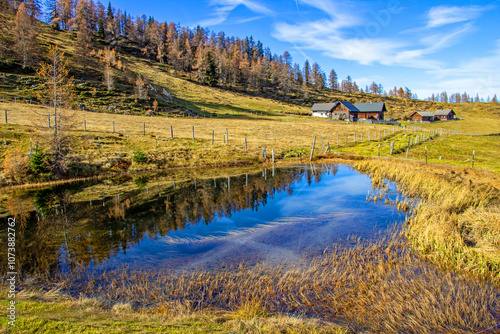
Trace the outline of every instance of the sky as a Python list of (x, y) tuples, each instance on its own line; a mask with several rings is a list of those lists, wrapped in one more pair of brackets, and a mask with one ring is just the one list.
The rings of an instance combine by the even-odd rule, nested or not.
[(408, 87), (422, 99), (445, 90), (449, 94), (466, 91), (471, 96), (489, 97), (500, 96), (500, 1), (466, 1), (388, 0), (384, 1), (334, 0), (169, 0), (165, 1), (145, 0), (113, 0), (111, 6), (128, 11), (132, 16), (146, 14), (161, 22), (174, 22), (184, 26), (193, 28), (199, 25), (215, 32), (224, 31), (226, 35), (241, 37), (252, 36), (279, 55), (288, 50), (295, 61), (303, 67), (305, 60), (318, 63), (327, 75), (334, 68), (340, 80), (350, 75), (362, 89), (374, 81), (381, 84), (387, 91), (395, 87)]

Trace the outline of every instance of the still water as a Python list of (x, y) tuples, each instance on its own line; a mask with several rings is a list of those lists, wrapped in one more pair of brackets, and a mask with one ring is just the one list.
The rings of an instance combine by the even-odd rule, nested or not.
[[(323, 165), (267, 169), (250, 172), (233, 172), (232, 176), (211, 176), (205, 172), (202, 177), (162, 175), (143, 175), (80, 183), (41, 190), (14, 194), (7, 203), (2, 203), (2, 219), (15, 216), (19, 220), (17, 238), (17, 262), (22, 274), (50, 273), (86, 268), (113, 268), (125, 266), (132, 268), (175, 271), (214, 268), (242, 263), (250, 264), (260, 261), (275, 263), (299, 262), (326, 250), (336, 243), (348, 244), (347, 237), (375, 239), (388, 232), (389, 228), (404, 221), (405, 216), (392, 205), (367, 201), (367, 194), (374, 191), (370, 178), (344, 165)], [(389, 184), (388, 196), (394, 198), (398, 195), (393, 184)]]

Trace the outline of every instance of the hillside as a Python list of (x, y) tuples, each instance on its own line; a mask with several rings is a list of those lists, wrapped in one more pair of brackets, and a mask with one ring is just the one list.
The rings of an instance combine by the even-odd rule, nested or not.
[[(38, 37), (39, 44), (38, 59), (47, 61), (45, 51), (50, 44), (57, 44), (65, 53), (70, 62), (71, 74), (75, 80), (76, 103), (74, 108), (103, 112), (144, 114), (154, 109), (154, 100), (158, 103), (156, 110), (159, 114), (189, 114), (186, 110), (192, 111), (191, 115), (207, 116), (213, 114), (253, 118), (253, 112), (262, 112), (270, 115), (281, 112), (308, 115), (312, 104), (318, 102), (330, 102), (339, 100), (353, 102), (382, 101), (386, 103), (388, 110), (386, 117), (398, 120), (403, 120), (416, 110), (432, 110), (446, 108), (453, 108), (461, 118), (480, 117), (498, 116), (500, 112), (500, 104), (460, 104), (442, 103), (360, 93), (350, 93), (326, 89), (316, 90), (311, 84), (302, 91), (283, 92), (279, 89), (263, 89), (258, 91), (238, 85), (227, 87), (211, 87), (197, 83), (193, 78), (193, 72), (176, 71), (170, 66), (147, 58), (136, 43), (125, 38), (109, 43), (102, 39), (93, 36), (91, 48), (94, 52), (85, 68), (77, 64), (75, 52), (77, 40), (75, 31), (55, 30), (41, 22), (37, 22), (40, 33)], [(20, 63), (10, 57), (0, 63), (0, 97), (4, 102), (25, 101), (37, 102), (37, 96), (39, 80), (35, 75), (36, 67), (22, 69)], [(123, 66), (112, 68), (112, 74), (114, 78), (114, 88), (108, 91), (103, 81), (104, 64), (98, 54), (98, 50), (102, 50), (106, 47), (114, 48)], [(144, 78), (148, 96), (144, 99), (137, 99), (134, 95), (135, 82), (138, 77)], [(12, 26), (14, 17), (1, 13), (2, 25)]]
[[(408, 139), (408, 132), (396, 133), (400, 128), (381, 127), (369, 124), (345, 124), (308, 117), (312, 103), (342, 100), (351, 102), (384, 101), (389, 109), (386, 118), (403, 120), (417, 110), (454, 109), (461, 121), (411, 125), (413, 131), (453, 130), (466, 135), (484, 135), (479, 138), (459, 137), (451, 141), (445, 136), (433, 139), (440, 150), (434, 150), (428, 142), (430, 158), (434, 163), (468, 165), (471, 151), (478, 151), (477, 164), (495, 170), (500, 167), (495, 157), (498, 136), (484, 136), (498, 133), (500, 126), (500, 103), (467, 103), (459, 104), (441, 103), (359, 93), (350, 93), (325, 89), (317, 90), (311, 85), (306, 87), (306, 92), (294, 91), (286, 93), (279, 89), (245, 90), (243, 86), (215, 87), (200, 84), (192, 78), (193, 73), (177, 72), (173, 67), (147, 58), (136, 43), (124, 38), (110, 44), (97, 37), (92, 38), (92, 49), (97, 50), (114, 47), (119, 65), (112, 68), (114, 87), (109, 90), (103, 81), (104, 64), (98, 51), (92, 52), (91, 59), (84, 68), (75, 62), (76, 31), (56, 30), (38, 21), (40, 47), (36, 57), (41, 61), (47, 61), (46, 51), (50, 44), (55, 44), (65, 52), (74, 81), (75, 101), (69, 110), (62, 110), (72, 118), (69, 135), (68, 169), (64, 173), (66, 178), (100, 174), (122, 169), (138, 169), (253, 164), (271, 160), (273, 153), (277, 160), (298, 161), (309, 157), (313, 138), (317, 136), (316, 153), (323, 153), (329, 144), (339, 153), (375, 156), (379, 154), (378, 143), (382, 155), (389, 155), (392, 141), (397, 140), (400, 148)], [(41, 181), (61, 177), (53, 173), (31, 173), (28, 168), (23, 154), (36, 150), (38, 142), (42, 152), (50, 153), (50, 143), (46, 142), (51, 130), (47, 128), (47, 120), (54, 110), (38, 101), (41, 80), (36, 75), (37, 66), (23, 68), (16, 57), (9, 57), (0, 62), (0, 107), (9, 117), (0, 129), (0, 154), (4, 164), (3, 184)], [(137, 78), (144, 79), (147, 97), (136, 98)], [(3, 28), (13, 24), (11, 16), (0, 13)], [(410, 152), (409, 158), (420, 160), (424, 158), (417, 144), (415, 154)], [(403, 158), (407, 157), (401, 148), (395, 153)], [(447, 156), (442, 152), (454, 152), (454, 156)]]

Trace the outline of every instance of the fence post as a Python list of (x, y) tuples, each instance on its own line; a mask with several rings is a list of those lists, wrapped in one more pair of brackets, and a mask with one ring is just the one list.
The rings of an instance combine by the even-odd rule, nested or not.
[(51, 127), (50, 114), (46, 115), (48, 116), (48, 128), (50, 128)]
[(378, 147), (378, 154), (379, 158), (381, 154), (380, 152), (381, 148), (381, 144), (379, 142)]
[(312, 149), (310, 159), (310, 161), (312, 161), (315, 147), (316, 136), (314, 136)]
[(424, 149), (425, 147), (425, 151), (426, 165), (428, 161), (427, 151), (427, 148), (425, 145)]
[(472, 163), (472, 168), (474, 168), (475, 153), (475, 150), (473, 150)]
[(195, 140), (195, 135), (194, 126), (192, 126), (192, 139)]
[(228, 130), (226, 127), (226, 139), (228, 145), (229, 143), (229, 138), (228, 134)]
[(173, 126), (170, 127), (171, 133), (171, 139), (173, 139), (174, 138), (173, 133)]
[(272, 149), (272, 163), (275, 163), (274, 154), (274, 149)]
[(8, 124), (8, 119), (7, 110), (5, 110), (5, 124)]
[(113, 120), (113, 133), (115, 133), (115, 123)]
[(247, 137), (244, 138), (245, 146), (245, 152), (249, 151), (247, 149)]
[(156, 151), (158, 148), (158, 137), (156, 134)]
[(394, 143), (394, 141), (391, 141), (390, 154), (391, 155), (393, 155)]
[(101, 146), (100, 137), (98, 137), (98, 141), (99, 153), (101, 153)]
[(84, 120), (84, 131), (87, 131), (86, 126), (86, 120)]
[(145, 135), (145, 122), (143, 122), (143, 135)]

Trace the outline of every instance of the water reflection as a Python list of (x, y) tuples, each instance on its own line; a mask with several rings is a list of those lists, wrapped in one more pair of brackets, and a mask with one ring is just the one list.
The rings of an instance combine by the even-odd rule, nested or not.
[(8, 214), (15, 217), (24, 224), (17, 232), (17, 266), (22, 274), (49, 274), (63, 270), (73, 270), (83, 267), (112, 267), (126, 264), (134, 267), (186, 270), (191, 268), (210, 267), (243, 261), (300, 261), (305, 254), (320, 252), (337, 240), (352, 234), (368, 238), (387, 228), (388, 224), (402, 220), (403, 216), (390, 206), (377, 205), (366, 201), (366, 192), (372, 188), (370, 179), (346, 166), (326, 165), (265, 170), (228, 177), (208, 177), (180, 180), (161, 175), (126, 176), (102, 181), (83, 182), (36, 191), (14, 194), (7, 204)]

